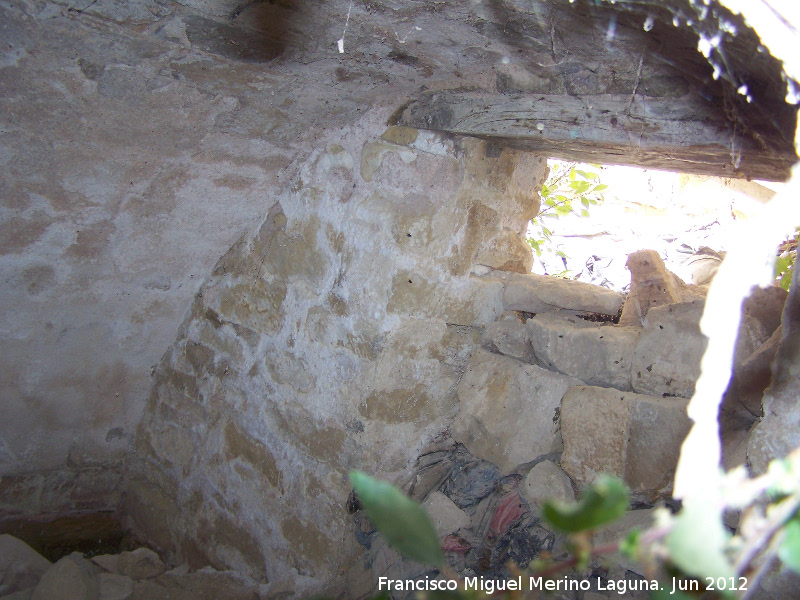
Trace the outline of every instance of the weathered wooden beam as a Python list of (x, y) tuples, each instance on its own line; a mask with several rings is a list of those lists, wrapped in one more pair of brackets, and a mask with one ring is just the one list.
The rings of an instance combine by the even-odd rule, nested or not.
[(753, 134), (740, 124), (731, 121), (719, 107), (694, 101), (690, 98), (654, 98), (635, 95), (559, 96), (530, 94), (511, 96), (482, 92), (439, 91), (425, 93), (408, 104), (398, 116), (397, 124), (411, 127), (476, 137), (558, 158), (606, 164), (619, 164), (725, 177), (784, 181), (797, 158), (793, 146), (779, 137)]

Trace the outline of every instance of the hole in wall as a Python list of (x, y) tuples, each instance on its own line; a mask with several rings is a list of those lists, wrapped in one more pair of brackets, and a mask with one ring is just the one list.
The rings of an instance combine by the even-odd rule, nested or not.
[(132, 550), (142, 545), (130, 532), (124, 529), (115, 513), (99, 512), (81, 515), (65, 516), (45, 521), (27, 518), (4, 520), (0, 525), (0, 534), (9, 534), (25, 542), (52, 563), (73, 552), (79, 552), (88, 557), (104, 554), (114, 554), (127, 550)]
[[(630, 273), (625, 265), (628, 255), (638, 250), (651, 249), (657, 252), (669, 270), (687, 284), (708, 285), (730, 244), (737, 241), (734, 235), (736, 225), (753, 215), (786, 184), (776, 182), (754, 181), (688, 174), (626, 166), (590, 164), (551, 159), (547, 162), (551, 172), (543, 189), (540, 213), (529, 225), (527, 238), (534, 251), (533, 274), (557, 276), (593, 284), (621, 292), (628, 292), (630, 284)], [(781, 253), (794, 247), (790, 244)]]

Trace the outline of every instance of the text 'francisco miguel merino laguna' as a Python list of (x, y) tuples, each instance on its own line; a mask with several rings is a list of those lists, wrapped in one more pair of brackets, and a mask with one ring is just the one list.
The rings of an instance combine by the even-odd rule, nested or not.
[[(435, 580), (431, 579), (405, 580), (379, 577), (378, 591), (417, 591), (458, 590), (459, 584), (458, 580), (448, 579)], [(593, 589), (591, 579), (578, 579), (566, 577), (559, 579), (545, 579), (541, 577), (528, 577), (528, 590), (552, 591), (588, 591)], [(523, 591), (524, 577), (520, 576), (515, 579), (498, 580), (479, 577), (467, 577), (463, 579), (464, 590), (479, 590), (491, 594), (497, 591)], [(657, 580), (604, 580), (598, 577), (593, 591), (610, 591), (623, 595), (630, 591), (650, 591), (661, 590), (662, 587)], [(669, 594), (674, 594), (677, 589), (682, 590), (690, 589), (686, 584), (697, 584), (697, 581), (678, 581), (674, 579)]]

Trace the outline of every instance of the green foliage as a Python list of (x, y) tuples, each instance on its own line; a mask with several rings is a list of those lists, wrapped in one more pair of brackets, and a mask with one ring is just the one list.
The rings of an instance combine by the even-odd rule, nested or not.
[(794, 518), (788, 522), (783, 531), (783, 538), (778, 553), (779, 558), (783, 561), (784, 564), (796, 572), (800, 574), (800, 515), (795, 514)]
[(578, 503), (568, 505), (547, 501), (543, 504), (542, 515), (545, 520), (561, 531), (571, 533), (592, 530), (616, 520), (627, 512), (630, 507), (628, 490), (624, 483), (617, 479), (607, 475), (601, 475), (593, 486), (584, 491)]
[(796, 235), (781, 246), (781, 252), (777, 257), (775, 262), (774, 273), (775, 278), (779, 286), (788, 291), (791, 283), (792, 275), (797, 256), (798, 237), (800, 239), (800, 232), (794, 234)]
[[(586, 168), (579, 169), (579, 163), (566, 163), (556, 162), (551, 165), (550, 174), (540, 193), (542, 199), (540, 213), (532, 220), (531, 237), (526, 238), (528, 243), (540, 259), (544, 253), (559, 257), (565, 261), (568, 257), (561, 251), (553, 248), (551, 227), (553, 220), (571, 214), (588, 217), (590, 207), (598, 204), (603, 201), (602, 192), (608, 187), (601, 183), (599, 174)], [(599, 164), (590, 166), (599, 170)]]
[(388, 543), (400, 553), (420, 563), (438, 565), (442, 563), (442, 555), (437, 534), (429, 518), (422, 507), (389, 483), (378, 480), (360, 471), (353, 471), (350, 475), (351, 482), (364, 510), (375, 526), (386, 539)]

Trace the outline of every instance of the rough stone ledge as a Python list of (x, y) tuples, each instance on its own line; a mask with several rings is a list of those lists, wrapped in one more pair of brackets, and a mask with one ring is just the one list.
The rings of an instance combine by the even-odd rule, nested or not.
[(508, 311), (515, 310), (533, 313), (550, 312), (565, 312), (569, 314), (578, 314), (595, 313), (615, 317), (623, 306), (624, 296), (614, 291), (590, 284), (552, 277), (529, 274), (522, 275), (510, 274), (505, 278), (506, 282), (503, 297), (503, 308)]

